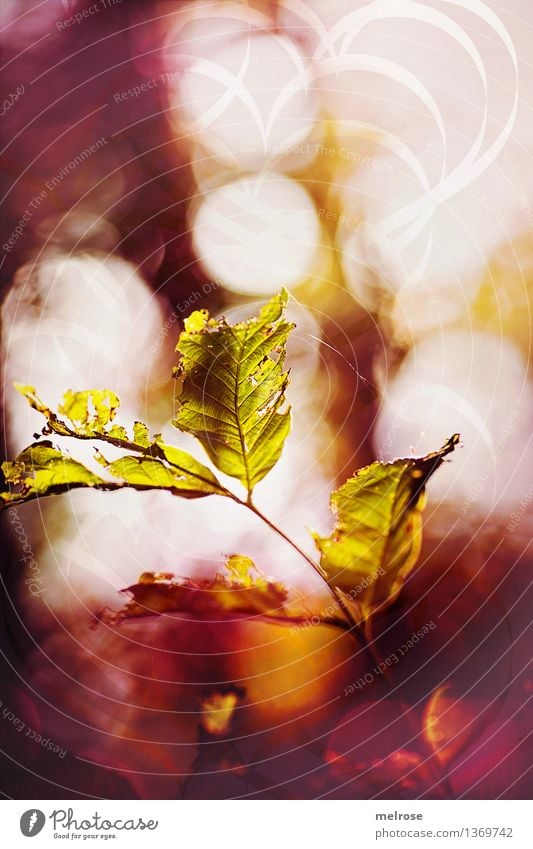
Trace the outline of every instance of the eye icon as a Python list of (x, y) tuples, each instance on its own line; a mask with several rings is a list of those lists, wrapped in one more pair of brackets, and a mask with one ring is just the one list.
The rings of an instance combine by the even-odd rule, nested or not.
[(20, 819), (20, 829), (23, 835), (29, 837), (36, 836), (43, 829), (46, 819), (45, 814), (41, 811), (37, 809), (30, 809), (23, 813)]

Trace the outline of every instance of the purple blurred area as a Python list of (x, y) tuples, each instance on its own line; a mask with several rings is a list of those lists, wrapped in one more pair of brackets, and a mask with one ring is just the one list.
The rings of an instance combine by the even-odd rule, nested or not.
[[(532, 344), (533, 244), (532, 93), (528, 39), (533, 21), (528, 3), (516, 0), (500, 12), (521, 70), (517, 110), (504, 144), (483, 170), (453, 194), (409, 242), (383, 236), (380, 226), (411, 208), (417, 165), (432, 180), (444, 158), (430, 107), (436, 98), (452, 165), (473, 148), (485, 92), (461, 50), (473, 38), (488, 69), (489, 145), (512, 112), (514, 73), (493, 33), (458, 9), (459, 47), (426, 21), (378, 21), (348, 57), (332, 54), (334, 25), (367, 5), (349, 0), (239, 3), (161, 0), (0, 0), (2, 135), (0, 266), (2, 301), (2, 459), (15, 456), (43, 423), (12, 390), (12, 380), (34, 383), (52, 405), (67, 388), (109, 387), (120, 394), (125, 420), (140, 418), (167, 438), (183, 439), (172, 429), (174, 345), (184, 317), (197, 307), (246, 317), (267, 297), (284, 264), (295, 274), (289, 318), (298, 325), (288, 352), (294, 427), (281, 461), (258, 491), (258, 504), (312, 553), (315, 547), (306, 529), (330, 527), (329, 492), (365, 463), (435, 450), (456, 430), (464, 440), (430, 488), (421, 560), (392, 607), (378, 617), (372, 637), (382, 658), (389, 657), (428, 621), (437, 624), (402, 664), (390, 689), (379, 676), (353, 701), (345, 693), (368, 672), (347, 636), (323, 625), (295, 637), (285, 627), (243, 619), (221, 624), (172, 617), (94, 628), (95, 611), (124, 600), (118, 593), (146, 570), (210, 576), (229, 553), (241, 550), (312, 603), (325, 603), (305, 564), (219, 498), (177, 507), (155, 493), (81, 493), (19, 507), (16, 521), (1, 514), (0, 737), (0, 793), (9, 798), (526, 798), (531, 791), (531, 584), (533, 521)], [(214, 694), (237, 705), (225, 737), (206, 731), (205, 705)], [(252, 43), (269, 71), (250, 63), (238, 84), (249, 87), (236, 107), (224, 87)], [(25, 543), (40, 566), (46, 599), (29, 596), (22, 558)], [(376, 53), (406, 73), (393, 80), (360, 59)], [(276, 103), (286, 75), (295, 99)], [(433, 96), (417, 100), (422, 81)], [(249, 188), (257, 178), (266, 200)], [(441, 15), (451, 5), (430, 0)], [(317, 52), (317, 31), (329, 48)], [(438, 733), (447, 744), (435, 755)]]
[[(68, 251), (84, 249), (109, 250), (109, 227), (118, 231), (117, 253), (140, 266), (152, 286), (171, 297), (183, 298), (191, 286), (190, 275), (181, 270), (192, 261), (183, 200), (189, 196), (191, 181), (184, 161), (180, 161), (163, 113), (161, 88), (147, 88), (139, 95), (116, 102), (124, 91), (147, 82), (136, 66), (136, 47), (131, 38), (132, 27), (141, 30), (153, 12), (153, 4), (123, 0), (105, 7), (59, 31), (58, 26), (67, 18), (97, 4), (49, 0), (44, 3), (2, 3), (3, 26), (2, 51), (5, 65), (2, 78), (2, 100), (24, 87), (24, 92), (3, 117), (2, 243), (7, 243), (14, 227), (28, 209), (32, 222), (6, 256), (2, 269), (3, 286), (8, 286), (12, 276), (24, 261), (35, 260), (47, 245), (57, 245)], [(94, 155), (89, 154), (70, 176), (68, 169), (80, 154), (99, 142), (101, 146)], [(88, 213), (98, 221), (89, 233), (84, 233), (83, 223)], [(48, 192), (44, 203), (32, 202), (43, 191)]]

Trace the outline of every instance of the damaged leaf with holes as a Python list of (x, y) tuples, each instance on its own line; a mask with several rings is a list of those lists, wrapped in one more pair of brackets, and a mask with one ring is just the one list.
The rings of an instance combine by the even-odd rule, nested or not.
[[(118, 397), (110, 390), (89, 390), (65, 393), (56, 413), (44, 404), (31, 386), (16, 384), (16, 388), (27, 400), (31, 407), (43, 415), (47, 421), (42, 433), (95, 442), (95, 459), (103, 469), (98, 475), (47, 440), (32, 445), (18, 456), (14, 463), (3, 463), (4, 485), (0, 497), (4, 503), (19, 503), (36, 497), (64, 492), (74, 488), (89, 487), (110, 491), (126, 487), (142, 490), (165, 490), (180, 497), (193, 498), (215, 494), (224, 495), (228, 493), (210, 469), (182, 449), (166, 444), (159, 433), (150, 439), (148, 428), (142, 422), (134, 422), (131, 437), (124, 426), (112, 424), (120, 405)], [(102, 450), (96, 447), (101, 442), (132, 453), (113, 460), (107, 459)]]
[(428, 480), (457, 445), (459, 437), (455, 434), (441, 449), (424, 457), (400, 459), (388, 464), (376, 462), (360, 470), (331, 495), (331, 506), (336, 518), (335, 526), (330, 536), (313, 535), (321, 556), (320, 564), (330, 585), (341, 592), (355, 619), (360, 622), (395, 599), (408, 575), (418, 560), (421, 544), (422, 514), (425, 503), (425, 486)]
[(0, 498), (4, 505), (19, 503), (32, 500), (44, 495), (59, 494), (75, 488), (103, 486), (104, 481), (80, 463), (64, 454), (47, 441), (31, 445), (19, 454), (13, 462), (7, 461), (2, 464), (4, 486), (0, 494)]
[(253, 319), (231, 325), (224, 319), (211, 319), (206, 311), (196, 311), (187, 319), (177, 347), (181, 357), (177, 370), (180, 388), (179, 407), (174, 423), (176, 427), (197, 437), (218, 469), (240, 481), (250, 496), (256, 484), (262, 480), (279, 459), (290, 428), (290, 410), (282, 410), (289, 375), (284, 369), (286, 341), (294, 325), (284, 319), (283, 315), (289, 294), (284, 290), (269, 301)]

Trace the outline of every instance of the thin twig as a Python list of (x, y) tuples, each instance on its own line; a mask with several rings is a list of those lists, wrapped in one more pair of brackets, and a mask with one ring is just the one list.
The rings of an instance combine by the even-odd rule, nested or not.
[(371, 647), (366, 639), (362, 629), (359, 624), (354, 618), (345, 601), (340, 590), (328, 582), (326, 573), (320, 564), (315, 561), (293, 540), (280, 528), (266, 516), (250, 501), (244, 501), (237, 499), (239, 503), (246, 507), (260, 519), (273, 531), (292, 547), (313, 569), (325, 584), (328, 590), (334, 598), (336, 603), (346, 619), (350, 627), (349, 631), (358, 642), (361, 648), (368, 653), (370, 658), (374, 660)]

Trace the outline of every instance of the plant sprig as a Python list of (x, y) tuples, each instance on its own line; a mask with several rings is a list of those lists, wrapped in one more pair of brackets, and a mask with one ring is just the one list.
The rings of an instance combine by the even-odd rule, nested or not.
[[(223, 485), (212, 470), (187, 452), (162, 440), (161, 434), (150, 435), (146, 425), (135, 421), (129, 430), (113, 422), (120, 404), (117, 395), (109, 390), (67, 391), (56, 413), (44, 404), (31, 386), (14, 384), (30, 405), (47, 419), (41, 433), (48, 438), (29, 445), (11, 462), (2, 463), (4, 480), (0, 493), (0, 504), (5, 507), (77, 488), (163, 490), (182, 498), (198, 498), (216, 495), (229, 498), (249, 510), (297, 551), (327, 585), (342, 614), (336, 621), (349, 626), (364, 647), (368, 647), (368, 626), (375, 613), (392, 603), (418, 560), (421, 542), (422, 514), (426, 482), (458, 444), (459, 437), (456, 433), (439, 450), (420, 458), (403, 458), (390, 463), (376, 462), (358, 471), (330, 497), (336, 521), (330, 536), (313, 535), (321, 559), (317, 562), (254, 505), (253, 490), (279, 460), (290, 428), (290, 409), (285, 407), (289, 374), (284, 368), (287, 339), (294, 326), (283, 317), (289, 294), (282, 289), (252, 319), (234, 324), (210, 317), (204, 309), (188, 316), (176, 348), (181, 357), (175, 372), (179, 387), (179, 406), (173, 424), (199, 441), (215, 468), (239, 482), (245, 491), (242, 496)], [(55, 435), (110, 445), (127, 453), (115, 460), (105, 458), (105, 447), (95, 449), (95, 456), (103, 471), (98, 475), (54, 445), (48, 437)], [(172, 604), (194, 597), (172, 583)], [(164, 594), (166, 584), (159, 581), (158, 592)]]

